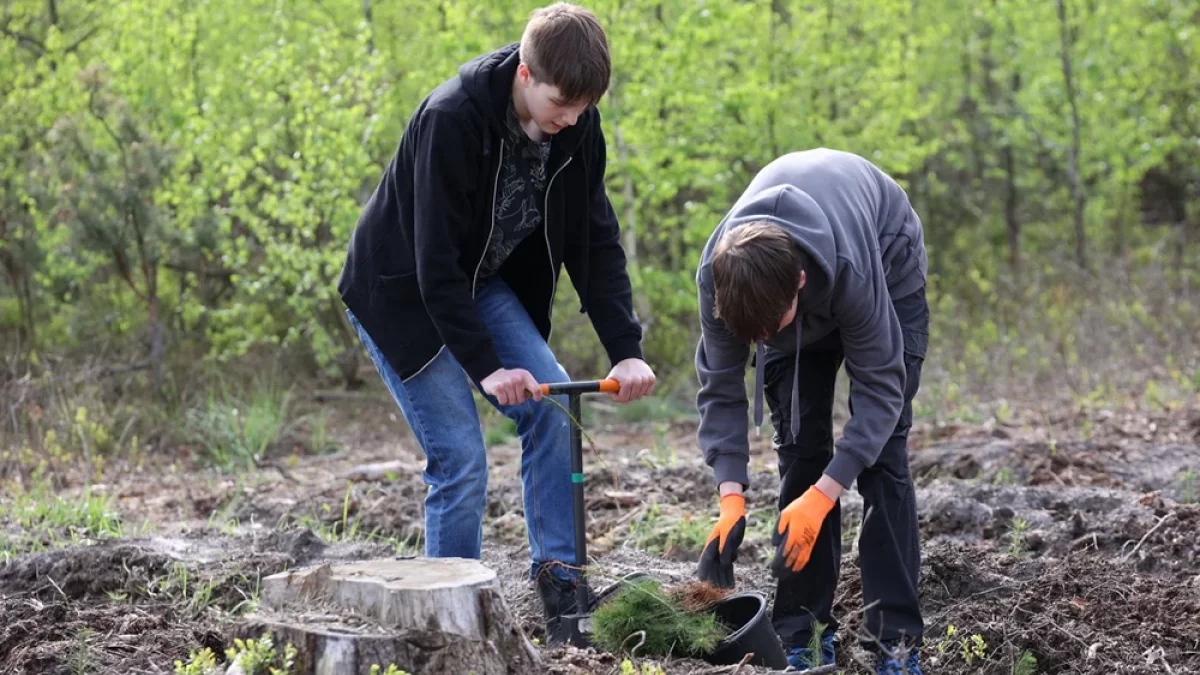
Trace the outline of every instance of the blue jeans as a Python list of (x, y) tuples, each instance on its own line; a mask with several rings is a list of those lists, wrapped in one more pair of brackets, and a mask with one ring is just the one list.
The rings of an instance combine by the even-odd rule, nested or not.
[[(425, 556), (480, 559), (488, 474), (486, 449), (469, 377), (446, 347), (418, 373), (402, 381), (351, 312), (349, 318), (427, 458), (423, 476), (428, 488), (425, 504)], [(484, 396), (495, 408), (515, 422), (522, 445), (521, 471), (525, 516), (532, 559), (531, 577), (546, 563), (554, 561), (579, 566), (583, 561), (575, 561), (569, 419), (563, 410), (546, 401), (500, 406), (493, 396)], [(503, 367), (527, 369), (540, 384), (570, 380), (516, 296), (505, 282), (496, 278), (478, 289), (475, 300), (476, 310), (487, 327)], [(557, 576), (574, 576), (558, 566), (551, 566)], [(558, 397), (565, 407), (567, 397)], [(472, 384), (482, 393), (478, 381)]]

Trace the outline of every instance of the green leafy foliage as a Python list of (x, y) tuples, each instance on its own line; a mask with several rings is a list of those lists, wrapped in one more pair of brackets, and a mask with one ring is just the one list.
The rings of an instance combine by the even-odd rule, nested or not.
[[(947, 382), (988, 382), (1019, 371), (1034, 388), (1064, 369), (1081, 372), (1066, 384), (1083, 397), (1112, 382), (1079, 366), (1110, 351), (1139, 358), (1196, 351), (1173, 336), (1198, 332), (1190, 304), (1169, 305), (1200, 282), (1195, 253), (1200, 236), (1200, 136), (1198, 43), (1192, 7), (1182, 0), (971, 3), (854, 0), (840, 3), (599, 0), (589, 4), (608, 30), (615, 68), (610, 90), (600, 104), (609, 151), (607, 182), (623, 231), (648, 358), (672, 388), (694, 387), (689, 368), (697, 334), (694, 274), (700, 246), (756, 170), (784, 152), (825, 145), (863, 154), (894, 176), (908, 192), (927, 231), (935, 335)], [(50, 354), (79, 349), (134, 353), (153, 362), (154, 381), (165, 387), (171, 351), (198, 349), (217, 362), (280, 347), (300, 355), (311, 371), (351, 381), (364, 356), (335, 293), (348, 235), (395, 148), (404, 125), (421, 98), (476, 54), (519, 39), (534, 0), (511, 3), (216, 0), (172, 4), (139, 0), (72, 3), (10, 0), (0, 25), (0, 330), (8, 363), (37, 364)], [(557, 296), (555, 347), (570, 372), (602, 375), (610, 367), (568, 283)]]
[(712, 652), (728, 631), (711, 612), (689, 612), (671, 595), (664, 592), (659, 582), (651, 578), (627, 584), (610, 600), (601, 605), (593, 614), (594, 637), (597, 645), (611, 652), (643, 656), (665, 656), (673, 654), (696, 656)]

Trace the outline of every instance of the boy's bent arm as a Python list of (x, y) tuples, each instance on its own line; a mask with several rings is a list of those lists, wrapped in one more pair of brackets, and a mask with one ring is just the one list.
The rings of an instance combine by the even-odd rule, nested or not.
[(696, 401), (700, 417), (698, 438), (706, 463), (712, 467), (717, 485), (727, 482), (737, 482), (745, 488), (749, 485), (748, 472), (749, 451), (748, 436), (748, 403), (745, 386), (745, 373), (749, 350), (749, 346), (732, 335), (718, 318), (713, 316), (714, 300), (711, 292), (701, 278), (698, 284), (702, 334), (697, 349), (695, 363), (700, 386)]
[[(588, 192), (590, 221), (587, 225), (588, 241), (580, 244), (586, 247), (586, 279), (578, 279), (574, 285), (584, 287), (587, 296), (581, 300), (588, 311), (590, 319), (613, 366), (629, 358), (642, 359), (641, 339), (642, 331), (633, 311), (632, 290), (618, 222), (605, 188), (606, 156), (606, 144), (597, 119), (591, 147), (587, 150), (595, 163), (588, 171)], [(581, 271), (574, 264), (568, 270), (574, 280)]]
[(460, 265), (461, 243), (468, 234), (474, 193), (489, 188), (479, 175), (477, 153), (479, 140), (463, 122), (451, 112), (431, 109), (424, 111), (414, 158), (414, 243), (417, 277), (425, 307), (445, 345), (473, 379), (479, 382), (502, 366), (485, 325), (476, 312), (472, 291), (472, 280)]
[(846, 368), (850, 381), (850, 399), (853, 412), (843, 429), (843, 437), (836, 442), (837, 451), (824, 473), (844, 487), (849, 486), (862, 471), (875, 463), (884, 445), (895, 429), (904, 401), (905, 371), (901, 328), (885, 284), (881, 264), (877, 261), (868, 293), (857, 294), (852, 308), (845, 313), (840, 329), (844, 348)]

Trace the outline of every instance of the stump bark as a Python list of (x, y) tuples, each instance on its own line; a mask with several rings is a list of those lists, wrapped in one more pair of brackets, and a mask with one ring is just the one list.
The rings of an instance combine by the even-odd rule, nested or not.
[(429, 673), (464, 673), (514, 675), (543, 671), (537, 651), (516, 624), (501, 595), (495, 573), (477, 561), (453, 558), (379, 559), (345, 564), (326, 564), (277, 574), (264, 579), (260, 591), (260, 612), (245, 619), (236, 630), (241, 637), (257, 637), (269, 632), (280, 650), (289, 642), (299, 650), (294, 671), (300, 675), (369, 675), (372, 664), (381, 666), (382, 673), (390, 663), (414, 675)]

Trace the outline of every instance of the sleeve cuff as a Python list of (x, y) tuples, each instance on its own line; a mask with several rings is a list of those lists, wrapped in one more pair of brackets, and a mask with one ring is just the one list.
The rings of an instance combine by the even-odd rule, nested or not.
[(825, 470), (825, 474), (830, 476), (844, 488), (848, 489), (862, 471), (866, 468), (866, 464), (854, 454), (843, 449), (838, 449)]
[(631, 358), (643, 359), (643, 354), (640, 341), (637, 337), (630, 336), (617, 339), (610, 344), (606, 344), (605, 348), (612, 366), (615, 366), (622, 361)]
[(718, 455), (711, 464), (717, 486), (724, 482), (731, 481), (740, 483), (744, 490), (749, 488), (748, 467), (748, 457), (733, 455)]
[(482, 349), (469, 360), (460, 360), (462, 367), (474, 381), (481, 382), (485, 378), (503, 367), (501, 362), (490, 342), (486, 348)]

